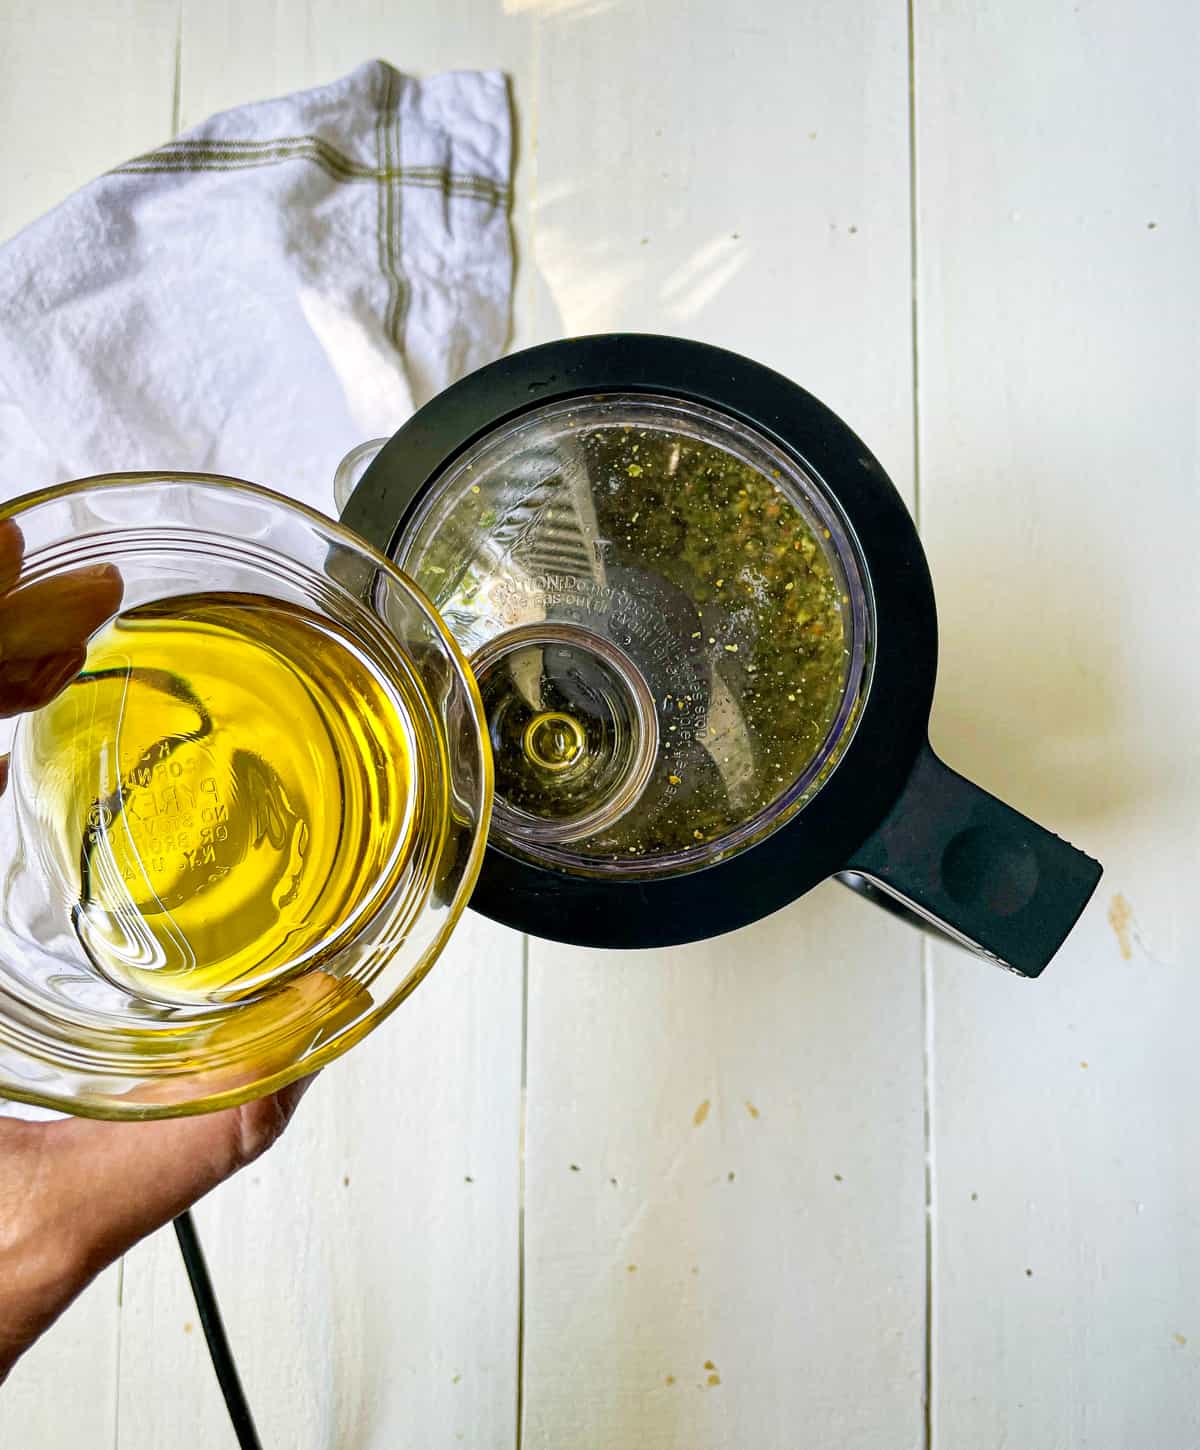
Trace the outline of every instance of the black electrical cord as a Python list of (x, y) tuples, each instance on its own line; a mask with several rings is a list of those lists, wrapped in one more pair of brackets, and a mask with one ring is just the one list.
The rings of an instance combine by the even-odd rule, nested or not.
[(261, 1445), (229, 1345), (202, 1250), (190, 1212), (185, 1211), (174, 1220), (175, 1231), (218, 1382), (241, 1450), (263, 1450)]

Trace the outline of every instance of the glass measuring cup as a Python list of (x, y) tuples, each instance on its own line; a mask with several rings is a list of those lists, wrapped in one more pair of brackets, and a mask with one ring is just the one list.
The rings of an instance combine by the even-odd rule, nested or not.
[[(211, 1110), (258, 1097), (320, 1067), (361, 1038), (411, 992), (432, 965), (465, 905), (480, 869), (490, 813), (492, 780), (479, 694), (461, 653), (424, 596), (387, 561), (335, 523), (254, 485), (202, 475), (158, 474), (90, 478), (0, 507), (5, 559), (19, 559), (19, 580), (0, 580), (0, 675), (37, 681), (19, 658), (14, 618), (42, 608), (68, 632), (83, 580), (107, 584), (117, 624), (93, 635), (103, 620), (77, 610), (92, 644), (80, 678), (52, 701), (0, 723), (0, 755), (12, 750), (8, 787), (0, 797), (0, 1095), (90, 1116), (145, 1119)], [(266, 861), (280, 863), (271, 900), (281, 908), (339, 855), (321, 845), (350, 819), (324, 810), (337, 793), (285, 774), (269, 743), (296, 741), (263, 733), (261, 749), (227, 750), (228, 723), (205, 707), (229, 682), (168, 653), (154, 670), (137, 669), (136, 630), (155, 629), (184, 598), (210, 634), (228, 611), (252, 602), (256, 622), (302, 621), (306, 672), (298, 685), (267, 638), (236, 682), (238, 711), (256, 702), (273, 730), (286, 686), (296, 734), (344, 728), (321, 714), (314, 682), (332, 660), (356, 720), (368, 695), (391, 723), (408, 765), (392, 775), (391, 832), (373, 869), (350, 882), (341, 910), (323, 918), (330, 895), (312, 891), (313, 913), (279, 933), (278, 950), (257, 962), (257, 971), (224, 981), (182, 971), (176, 923), (189, 902), (232, 902), (217, 932), (233, 933)], [(83, 729), (112, 690), (122, 690), (117, 743)], [(144, 696), (161, 705), (168, 726), (148, 732), (137, 706)], [(359, 820), (369, 841), (382, 796), (363, 800)], [(363, 756), (384, 779), (383, 736)], [(94, 739), (98, 748), (55, 752), (55, 741)], [(76, 729), (64, 736), (51, 712), (70, 710)]]

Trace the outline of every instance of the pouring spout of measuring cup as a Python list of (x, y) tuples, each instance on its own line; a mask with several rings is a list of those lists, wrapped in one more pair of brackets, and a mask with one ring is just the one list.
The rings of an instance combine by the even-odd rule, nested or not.
[(839, 879), (861, 893), (947, 936), (976, 953), (1024, 977), (1038, 977), (1069, 934), (1095, 890), (1103, 871), (1099, 863), (948, 768), (926, 743), (899, 798), (877, 831), (860, 847)]

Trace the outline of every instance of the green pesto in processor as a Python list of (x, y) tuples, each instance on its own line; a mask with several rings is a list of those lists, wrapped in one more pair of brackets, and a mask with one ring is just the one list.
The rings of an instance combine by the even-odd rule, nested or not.
[(594, 492), (599, 532), (612, 543), (612, 563), (628, 559), (665, 577), (692, 603), (694, 619), (683, 643), (702, 673), (723, 679), (740, 710), (754, 764), (735, 796), (703, 743), (682, 737), (669, 716), (687, 716), (690, 701), (665, 692), (660, 701), (662, 760), (650, 789), (662, 802), (631, 842), (625, 839), (638, 818), (592, 844), (595, 850), (655, 854), (689, 850), (723, 836), (773, 803), (806, 769), (825, 742), (843, 699), (847, 671), (846, 618), (849, 600), (827, 557), (828, 532), (820, 544), (811, 526), (787, 496), (783, 484), (714, 445), (650, 429), (629, 426), (594, 429), (583, 442), (594, 477), (610, 483)]

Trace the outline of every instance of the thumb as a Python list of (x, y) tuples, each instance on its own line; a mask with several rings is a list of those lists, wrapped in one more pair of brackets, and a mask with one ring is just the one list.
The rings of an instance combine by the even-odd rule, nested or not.
[(72, 1259), (86, 1281), (141, 1238), (161, 1227), (231, 1175), (257, 1158), (281, 1135), (310, 1081), (309, 1077), (255, 1102), (197, 1117), (123, 1123), (76, 1119), (46, 1126), (42, 1148), (41, 1223), (45, 1232), (69, 1235)]
[[(281, 1134), (311, 1080), (310, 1075), (266, 1097), (214, 1113), (149, 1121), (117, 1122), (74, 1119), (47, 1126), (44, 1145), (47, 1185), (44, 1197), (47, 1211), (83, 1238), (80, 1246), (87, 1271), (93, 1274), (140, 1238), (157, 1229), (267, 1149)], [(270, 1023), (275, 1037), (270, 1047), (223, 1085), (236, 1088), (238, 1076), (261, 1077), (303, 1058), (303, 1048), (363, 1014), (372, 1000), (361, 984), (339, 980), (318, 969), (298, 978), (273, 995), (250, 1005), (211, 1034), (210, 1049), (229, 1031), (243, 1036)], [(161, 1090), (178, 1102), (188, 1079), (145, 1087), (136, 1095), (151, 1103)]]
[(16, 1359), (57, 1317), (100, 1270), (142, 1237), (165, 1224), (218, 1183), (266, 1149), (281, 1132), (311, 1078), (261, 1100), (204, 1117), (129, 1123), (76, 1120), (49, 1124), (0, 1119), (0, 1237), (0, 1384)]

